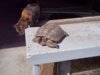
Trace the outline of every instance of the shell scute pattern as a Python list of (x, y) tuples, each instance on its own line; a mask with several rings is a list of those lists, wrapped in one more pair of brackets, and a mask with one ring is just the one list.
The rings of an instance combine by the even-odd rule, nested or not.
[(33, 41), (38, 43), (43, 46), (47, 46), (53, 48), (59, 48), (58, 42), (59, 43), (63, 40), (65, 36), (68, 36), (68, 34), (58, 25), (51, 24), (51, 25), (46, 24), (46, 25), (41, 26), (38, 30), (36, 34), (34, 39), (33, 40)]

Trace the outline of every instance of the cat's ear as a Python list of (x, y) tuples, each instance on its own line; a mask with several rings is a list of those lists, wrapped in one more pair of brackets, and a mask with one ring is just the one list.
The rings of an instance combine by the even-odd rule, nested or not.
[(30, 7), (32, 5), (30, 4), (29, 4), (25, 7)]

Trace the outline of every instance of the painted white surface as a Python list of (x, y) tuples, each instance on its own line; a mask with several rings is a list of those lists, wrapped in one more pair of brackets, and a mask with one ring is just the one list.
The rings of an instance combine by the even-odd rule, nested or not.
[(27, 54), (27, 58), (29, 58), (34, 55), (45, 54), (59, 52), (66, 51), (70, 51), (74, 50), (81, 49), (96, 47), (100, 47), (100, 22), (88, 22), (90, 23), (86, 22), (88, 23), (79, 23), (73, 24), (61, 25), (61, 26), (69, 35), (69, 37), (67, 37), (59, 44), (60, 48), (58, 49), (54, 48), (50, 48), (46, 46), (42, 46), (36, 43), (32, 42), (32, 38), (33, 39), (36, 32), (38, 28), (39, 27), (34, 27), (28, 28), (25, 30), (26, 38), (26, 42)]

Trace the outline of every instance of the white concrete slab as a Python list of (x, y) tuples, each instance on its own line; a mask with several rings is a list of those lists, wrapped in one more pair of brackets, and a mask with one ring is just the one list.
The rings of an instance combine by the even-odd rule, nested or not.
[[(27, 59), (28, 57), (30, 62), (35, 62), (36, 65), (36, 62), (37, 61), (39, 62), (37, 63), (41, 62), (39, 63), (44, 63), (52, 62), (54, 61), (55, 63), (57, 59), (57, 61), (62, 61), (66, 59), (67, 61), (67, 58), (63, 58), (61, 59), (59, 55), (57, 54), (64, 53), (68, 53), (64, 55), (69, 55), (70, 58), (70, 55), (74, 56), (69, 59), (68, 57), (68, 60), (73, 59), (75, 56), (75, 55), (72, 55), (72, 53), (74, 54), (75, 51), (76, 56), (76, 58), (80, 58), (89, 57), (96, 56), (100, 56), (100, 22), (86, 22), (82, 23), (77, 23), (73, 24), (61, 25), (61, 26), (69, 35), (69, 37), (67, 37), (59, 44), (60, 48), (58, 49), (54, 48), (50, 48), (46, 46), (45, 47), (33, 42), (32, 43), (32, 39), (33, 39), (36, 32), (38, 28), (36, 27), (37, 28), (32, 27), (34, 28), (27, 28), (25, 31), (26, 37), (26, 41), (27, 55)], [(52, 58), (49, 56), (51, 58), (46, 62), (46, 60), (49, 54), (53, 54), (52, 60), (49, 60)], [(58, 56), (59, 60), (56, 58), (54, 57), (56, 57), (55, 54)], [(84, 52), (83, 54), (82, 57), (81, 56), (81, 53)], [(40, 58), (41, 60), (42, 61), (38, 61)], [(85, 54), (86, 52), (89, 52), (86, 54)], [(36, 61), (34, 61), (31, 60), (34, 60), (35, 59)], [(78, 54), (80, 55), (77, 56), (77, 54)], [(63, 54), (61, 56), (63, 57)], [(64, 56), (67, 57), (69, 56)], [(45, 55), (46, 57), (44, 57)], [(55, 60), (53, 60), (54, 58)], [(45, 62), (43, 62), (44, 60)]]

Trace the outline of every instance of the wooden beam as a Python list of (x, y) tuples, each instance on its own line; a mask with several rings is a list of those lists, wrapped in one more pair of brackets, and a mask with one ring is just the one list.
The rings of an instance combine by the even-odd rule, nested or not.
[(49, 63), (51, 64), (46, 64), (40, 65), (41, 71), (41, 75), (55, 75), (56, 73), (56, 65), (53, 63)]

